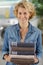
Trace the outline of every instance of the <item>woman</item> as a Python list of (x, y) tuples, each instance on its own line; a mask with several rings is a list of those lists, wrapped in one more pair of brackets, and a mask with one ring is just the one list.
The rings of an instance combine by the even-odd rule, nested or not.
[(34, 63), (37, 63), (41, 57), (42, 51), (42, 42), (41, 31), (30, 24), (29, 21), (32, 17), (33, 19), (33, 17), (35, 14), (35, 10), (33, 4), (29, 2), (22, 2), (18, 3), (15, 7), (14, 13), (15, 15), (18, 19), (18, 24), (8, 27), (5, 32), (4, 39), (4, 43), (2, 51), (3, 53), (3, 58), (7, 61), (6, 65), (16, 65), (10, 61), (11, 59), (9, 55), (9, 42), (10, 40), (14, 40), (14, 42), (28, 42), (32, 43), (30, 42), (35, 43), (35, 48), (36, 56), (34, 58)]

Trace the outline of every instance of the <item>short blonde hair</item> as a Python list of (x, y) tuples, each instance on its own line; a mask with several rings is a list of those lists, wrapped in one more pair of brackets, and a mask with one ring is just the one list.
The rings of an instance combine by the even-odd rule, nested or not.
[(24, 1), (26, 2), (19, 2), (15, 7), (14, 11), (13, 11), (15, 16), (17, 17), (18, 12), (18, 8), (21, 7), (26, 8), (24, 9), (28, 9), (28, 11), (30, 14), (30, 18), (28, 19), (34, 18), (32, 17), (36, 15), (35, 8), (31, 2)]

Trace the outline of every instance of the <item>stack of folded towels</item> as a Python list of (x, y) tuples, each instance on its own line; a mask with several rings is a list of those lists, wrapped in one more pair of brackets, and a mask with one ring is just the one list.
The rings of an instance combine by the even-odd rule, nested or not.
[(10, 47), (10, 51), (11, 61), (17, 64), (28, 64), (32, 63), (30, 64), (34, 63), (34, 53), (35, 55), (34, 47), (34, 43), (28, 43), (18, 42), (16, 46), (13, 42), (13, 46), (11, 43)]

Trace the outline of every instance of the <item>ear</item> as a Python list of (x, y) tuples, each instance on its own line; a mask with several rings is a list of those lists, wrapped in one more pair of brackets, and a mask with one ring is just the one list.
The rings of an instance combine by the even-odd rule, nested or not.
[(29, 20), (32, 16), (32, 13), (30, 11), (29, 14)]

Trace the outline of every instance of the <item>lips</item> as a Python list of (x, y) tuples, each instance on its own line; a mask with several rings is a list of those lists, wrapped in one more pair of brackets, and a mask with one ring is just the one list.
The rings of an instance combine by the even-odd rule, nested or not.
[(21, 19), (21, 21), (26, 22), (27, 18), (23, 18), (25, 19)]

